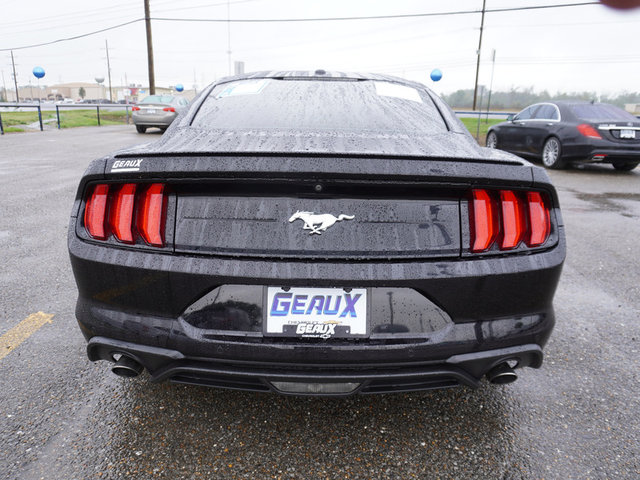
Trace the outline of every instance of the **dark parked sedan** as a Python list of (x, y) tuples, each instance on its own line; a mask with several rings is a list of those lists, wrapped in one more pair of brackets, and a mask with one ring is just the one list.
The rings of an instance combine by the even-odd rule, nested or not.
[(448, 106), (424, 85), (380, 75), (334, 74), (318, 71), (262, 73), (228, 78), (206, 88), (158, 142), (118, 152), (91, 163), (79, 185), (69, 231), (69, 252), (79, 292), (76, 315), (88, 343), (88, 358), (112, 362), (115, 374), (134, 377), (146, 369), (151, 379), (237, 389), (307, 395), (399, 392), (466, 385), (476, 387), (485, 375), (493, 384), (515, 381), (517, 368), (542, 366), (542, 350), (555, 324), (552, 301), (565, 256), (564, 229), (556, 192), (544, 170), (508, 153), (479, 147)]
[(630, 171), (640, 163), (640, 120), (622, 109), (609, 104), (599, 103), (558, 101), (536, 104), (528, 107), (506, 121), (491, 127), (487, 135), (487, 147), (500, 149), (521, 155), (540, 158), (545, 167), (555, 169), (564, 168), (570, 161), (611, 163), (617, 170)]
[(162, 130), (166, 130), (179, 114), (186, 110), (189, 102), (185, 99), (181, 97), (170, 95), (149, 95), (136, 105), (132, 107), (132, 117), (138, 133), (145, 133), (148, 127), (157, 127)]

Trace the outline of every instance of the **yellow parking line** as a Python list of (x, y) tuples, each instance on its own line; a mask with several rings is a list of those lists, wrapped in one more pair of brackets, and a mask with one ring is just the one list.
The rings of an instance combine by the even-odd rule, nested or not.
[(51, 320), (54, 314), (47, 314), (43, 312), (36, 312), (38, 313), (31, 314), (17, 325), (0, 337), (0, 360), (1, 360), (39, 329), (46, 323), (51, 323)]

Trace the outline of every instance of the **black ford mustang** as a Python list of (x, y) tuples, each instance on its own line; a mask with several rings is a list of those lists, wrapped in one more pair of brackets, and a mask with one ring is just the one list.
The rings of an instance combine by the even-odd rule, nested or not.
[(565, 255), (565, 240), (557, 195), (544, 170), (510, 154), (479, 147), (447, 105), (423, 85), (380, 75), (335, 74), (320, 72), (267, 72), (224, 79), (206, 89), (157, 143), (114, 153), (91, 163), (79, 185), (69, 231), (69, 252), (79, 292), (76, 315), (88, 343), (88, 358), (113, 362), (113, 372), (132, 377), (147, 369), (152, 379), (257, 391), (318, 395), (410, 391), (459, 385), (476, 386), (485, 374), (495, 384), (516, 380), (515, 367), (541, 367), (542, 351), (555, 322), (552, 301)]

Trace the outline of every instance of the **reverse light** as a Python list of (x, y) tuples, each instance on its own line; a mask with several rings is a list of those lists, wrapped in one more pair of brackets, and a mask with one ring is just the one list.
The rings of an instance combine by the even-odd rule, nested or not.
[(162, 111), (170, 112), (174, 112), (176, 111), (174, 107), (166, 107), (162, 109), (164, 110)]
[(94, 240), (108, 240), (111, 236), (120, 243), (133, 244), (144, 242), (155, 247), (165, 247), (164, 236), (166, 214), (167, 198), (164, 184), (143, 184), (128, 183), (119, 185), (99, 184), (90, 189), (86, 202), (84, 214), (84, 226), (87, 232)]
[(470, 237), (471, 235), (470, 250), (474, 253), (480, 253), (490, 251), (495, 245), (500, 250), (512, 250), (519, 247), (523, 242), (529, 248), (542, 246), (548, 239), (551, 233), (550, 212), (546, 194), (534, 191), (522, 192), (507, 190), (494, 191), (482, 189), (473, 189), (469, 203)]
[(598, 131), (591, 125), (587, 124), (581, 124), (577, 126), (578, 131), (584, 136), (586, 137), (595, 138), (601, 139), (602, 138)]

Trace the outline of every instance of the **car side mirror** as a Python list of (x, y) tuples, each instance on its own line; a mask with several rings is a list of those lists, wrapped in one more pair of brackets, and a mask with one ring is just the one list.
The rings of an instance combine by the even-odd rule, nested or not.
[(507, 121), (512, 122), (513, 122), (514, 118), (514, 115), (513, 114), (509, 114), (507, 117)]

